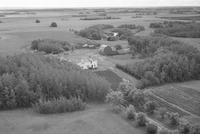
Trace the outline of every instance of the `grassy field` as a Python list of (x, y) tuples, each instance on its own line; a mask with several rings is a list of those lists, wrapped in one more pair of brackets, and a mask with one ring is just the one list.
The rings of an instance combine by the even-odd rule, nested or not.
[(89, 105), (87, 110), (78, 112), (64, 114), (44, 115), (35, 114), (32, 110), (22, 110), (4, 111), (0, 112), (0, 126), (1, 134), (56, 134), (123, 134), (145, 134), (147, 131), (134, 127), (119, 116), (115, 114), (108, 110), (108, 105), (99, 105), (101, 104), (96, 105), (92, 104), (93, 105)]
[(199, 95), (200, 97), (200, 92), (197, 91), (191, 88), (188, 88), (175, 85), (171, 85), (169, 86), (164, 86), (160, 88), (157, 88), (153, 90), (153, 93), (169, 102), (174, 104), (194, 114), (199, 115), (200, 115), (200, 100)]

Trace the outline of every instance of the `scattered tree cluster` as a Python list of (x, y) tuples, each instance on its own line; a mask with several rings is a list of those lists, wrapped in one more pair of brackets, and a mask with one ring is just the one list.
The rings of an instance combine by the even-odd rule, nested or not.
[(108, 24), (97, 24), (99, 25), (94, 25), (79, 31), (78, 34), (79, 35), (86, 38), (94, 40), (100, 40), (102, 39), (104, 35), (104, 31), (102, 30), (113, 28), (113, 26)]
[(75, 97), (75, 98), (79, 98), (84, 101), (88, 101), (92, 100), (97, 101), (103, 101), (107, 92), (110, 87), (109, 83), (105, 80), (93, 73), (82, 70), (77, 66), (71, 63), (67, 62), (61, 62), (55, 58), (46, 57), (42, 55), (36, 54), (21, 54), (16, 56), (6, 57), (0, 57), (0, 109), (10, 109), (20, 107), (29, 107), (33, 104), (38, 102), (41, 99), (46, 101), (55, 99), (59, 99), (61, 97), (68, 99)]

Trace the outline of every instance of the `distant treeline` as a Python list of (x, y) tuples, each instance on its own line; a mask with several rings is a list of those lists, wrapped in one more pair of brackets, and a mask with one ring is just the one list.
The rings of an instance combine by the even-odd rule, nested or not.
[(162, 34), (175, 37), (181, 37), (196, 38), (200, 38), (200, 23), (190, 22), (171, 21), (165, 21), (162, 23), (151, 23), (150, 26), (152, 28), (156, 28), (155, 31), (155, 33)]

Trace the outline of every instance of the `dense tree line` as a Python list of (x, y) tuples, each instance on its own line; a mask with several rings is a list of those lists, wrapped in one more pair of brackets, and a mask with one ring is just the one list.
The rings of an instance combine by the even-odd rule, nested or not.
[(65, 41), (61, 41), (49, 39), (40, 39), (36, 40), (33, 40), (31, 44), (31, 49), (34, 50), (40, 51), (44, 52), (48, 54), (50, 53), (55, 54), (61, 53), (61, 52), (70, 50), (72, 47), (69, 42)]
[(84, 71), (77, 66), (71, 63), (67, 62), (61, 62), (56, 59), (46, 57), (42, 55), (36, 54), (21, 54), (16, 56), (8, 57), (0, 57), (0, 109), (9, 109), (19, 107), (29, 107), (34, 103), (41, 99), (46, 100), (56, 99), (62, 97), (62, 96), (66, 98), (77, 97), (85, 101), (96, 100), (103, 100), (110, 86), (107, 81), (90, 72)]
[(200, 38), (200, 23), (188, 22), (171, 21), (166, 21), (162, 23), (154, 23), (150, 24), (150, 27), (155, 28), (156, 28), (155, 33), (163, 34), (166, 35), (176, 37), (181, 37), (196, 38)]
[(122, 65), (117, 65), (117, 67), (134, 76), (139, 79), (140, 79), (138, 86), (141, 88), (146, 86), (153, 85), (161, 84), (169, 82), (176, 82), (189, 80), (196, 79), (200, 79), (200, 51), (192, 46), (184, 44), (184, 43), (168, 38), (160, 37), (155, 38), (151, 37), (136, 37), (129, 39), (129, 43), (133, 55), (139, 54), (145, 59), (136, 63), (133, 64), (131, 63), (124, 66)]

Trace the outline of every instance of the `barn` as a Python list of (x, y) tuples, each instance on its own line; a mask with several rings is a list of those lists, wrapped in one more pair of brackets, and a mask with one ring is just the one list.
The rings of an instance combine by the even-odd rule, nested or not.
[(107, 45), (103, 45), (105, 44), (101, 45), (99, 49), (99, 53), (102, 55), (116, 55), (117, 53), (116, 49)]

